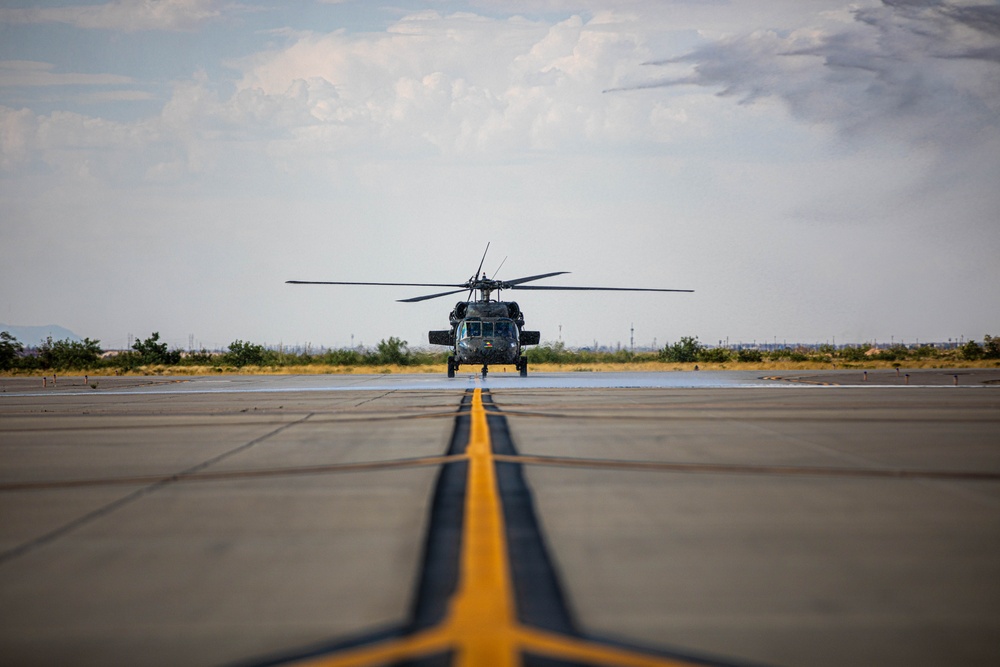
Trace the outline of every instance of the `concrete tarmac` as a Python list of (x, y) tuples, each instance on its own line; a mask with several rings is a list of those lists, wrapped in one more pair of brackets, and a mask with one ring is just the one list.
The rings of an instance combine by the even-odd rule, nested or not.
[[(522, 379), (513, 376), (341, 376), (182, 378), (99, 378), (96, 391), (79, 378), (59, 378), (55, 388), (32, 379), (4, 379), (0, 402), (0, 665), (177, 665), (267, 664), (313, 653), (337, 657), (341, 641), (362, 641), (411, 626), (433, 558), (425, 556), (429, 536), (441, 521), (434, 500), (459, 428), (466, 390), (479, 387), (488, 400), (498, 470), (523, 472), (532, 517), (507, 515), (516, 530), (535, 531), (552, 571), (517, 589), (552, 589), (574, 635), (604, 644), (630, 646), (690, 664), (844, 665), (997, 665), (1000, 661), (1000, 380), (994, 371), (925, 372), (924, 378), (832, 372), (773, 374), (564, 374)], [(505, 512), (518, 491), (501, 483)], [(511, 545), (512, 560), (527, 553)]]

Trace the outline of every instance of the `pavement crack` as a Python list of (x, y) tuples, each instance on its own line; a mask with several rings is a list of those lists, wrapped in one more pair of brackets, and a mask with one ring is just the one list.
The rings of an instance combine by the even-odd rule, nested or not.
[(44, 546), (52, 543), (68, 535), (81, 528), (173, 483), (188, 477), (225, 459), (240, 453), (284, 431), (309, 419), (314, 413), (310, 413), (295, 421), (290, 422), (239, 446), (171, 475), (165, 476), (126, 495), (74, 519), (42, 535), (21, 544), (0, 554), (0, 566)]

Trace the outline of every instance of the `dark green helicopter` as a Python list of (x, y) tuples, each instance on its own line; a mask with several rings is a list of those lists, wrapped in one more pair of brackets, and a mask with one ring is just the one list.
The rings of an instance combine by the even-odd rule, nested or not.
[[(515, 301), (491, 300), (491, 296), (503, 290), (574, 290), (597, 291), (692, 292), (694, 291), (677, 289), (524, 285), (529, 282), (568, 273), (564, 271), (541, 274), (509, 280), (497, 280), (480, 273), (486, 255), (485, 251), (479, 267), (470, 279), (460, 284), (372, 282), (312, 281), (289, 280), (288, 284), (356, 285), (434, 287), (453, 288), (443, 292), (398, 300), (400, 302), (417, 302), (468, 291), (466, 301), (459, 301), (449, 315), (450, 329), (430, 331), (428, 336), (429, 344), (452, 347), (454, 353), (448, 356), (447, 376), (453, 378), (461, 364), (482, 365), (481, 374), (486, 379), (489, 365), (514, 365), (522, 377), (527, 376), (528, 360), (522, 353), (522, 348), (529, 345), (539, 345), (541, 332), (524, 330), (524, 313)], [(479, 291), (479, 298), (471, 300), (474, 291)]]

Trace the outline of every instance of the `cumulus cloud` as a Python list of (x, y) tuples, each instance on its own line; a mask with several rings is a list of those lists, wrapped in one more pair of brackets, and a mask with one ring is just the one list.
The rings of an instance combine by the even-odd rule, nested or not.
[(393, 149), (414, 150), (429, 146), (446, 153), (494, 149), (544, 149), (574, 141), (599, 141), (615, 128), (609, 109), (620, 105), (599, 95), (602, 87), (622, 66), (638, 63), (636, 38), (606, 28), (607, 16), (601, 15), (587, 21), (576, 15), (553, 25), (518, 18), (496, 19), (465, 13), (446, 15), (430, 11), (405, 16), (380, 34), (351, 35), (343, 33), (297, 35), (287, 47), (260, 54), (237, 64), (245, 70), (238, 88), (245, 101), (263, 102), (261, 95), (272, 99), (275, 110), (293, 103), (308, 105), (308, 116), (313, 123), (352, 125)]
[(115, 30), (129, 32), (153, 30), (180, 31), (192, 30), (207, 21), (217, 18), (222, 15), (225, 5), (218, 0), (115, 0), (104, 4), (94, 5), (81, 5), (46, 8), (0, 8), (0, 23), (19, 24), (62, 23), (85, 29)]
[(163, 136), (149, 123), (127, 123), (92, 117), (73, 112), (55, 111), (49, 114), (38, 114), (28, 109), (16, 109), (0, 106), (0, 168), (8, 172), (16, 170), (20, 174), (39, 168), (68, 175), (105, 180), (127, 176), (142, 168), (142, 164), (156, 155)]
[(884, 0), (881, 5), (854, 9), (848, 22), (828, 22), (821, 27), (786, 31), (763, 30), (720, 39), (683, 56), (648, 63), (657, 67), (688, 66), (691, 70), (624, 87), (629, 89), (695, 85), (719, 88), (720, 94), (738, 97), (744, 104), (771, 97), (783, 100), (794, 115), (805, 121), (832, 125), (848, 133), (890, 133), (911, 141), (975, 143), (983, 130), (997, 131), (1000, 114), (1000, 6), (929, 0)]

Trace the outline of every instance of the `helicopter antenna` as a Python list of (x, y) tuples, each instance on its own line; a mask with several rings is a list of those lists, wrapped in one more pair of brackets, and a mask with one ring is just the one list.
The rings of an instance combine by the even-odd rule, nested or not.
[[(495, 282), (496, 277), (505, 262), (507, 258), (506, 255), (496, 270), (490, 280)], [(496, 289), (498, 295), (497, 298), (499, 301), (499, 288)]]
[(491, 278), (495, 280), (497, 275), (505, 262), (507, 258), (506, 255), (503, 261), (502, 261), (495, 272)]

